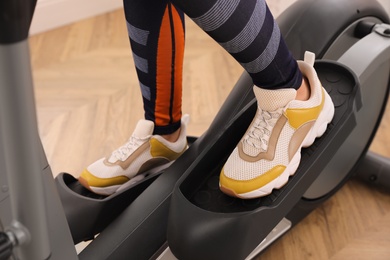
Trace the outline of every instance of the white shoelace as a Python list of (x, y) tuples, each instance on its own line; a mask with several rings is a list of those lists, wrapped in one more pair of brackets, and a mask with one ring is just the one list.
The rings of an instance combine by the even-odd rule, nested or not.
[(281, 116), (283, 108), (281, 108), (275, 111), (265, 111), (258, 107), (259, 111), (257, 113), (255, 121), (250, 130), (246, 134), (243, 139), (243, 143), (251, 146), (262, 151), (267, 151), (268, 143), (272, 130), (276, 123), (279, 117)]
[(139, 147), (146, 141), (150, 139), (151, 135), (145, 136), (147, 137), (142, 138), (134, 136), (131, 136), (129, 140), (123, 145), (114, 151), (112, 152), (112, 156), (113, 156), (118, 160), (119, 160), (123, 161), (127, 159), (129, 155), (130, 155)]

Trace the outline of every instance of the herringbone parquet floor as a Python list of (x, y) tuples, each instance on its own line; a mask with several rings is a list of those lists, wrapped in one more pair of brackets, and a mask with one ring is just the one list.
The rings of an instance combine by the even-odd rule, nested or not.
[[(130, 50), (122, 11), (119, 10), (31, 37), (30, 41), (40, 134), (50, 163), (54, 173), (69, 172), (77, 176), (85, 166), (121, 145), (130, 135), (138, 119), (143, 117), (141, 98)], [(331, 260), (359, 259), (390, 260), (390, 192), (382, 192), (355, 180), (351, 180), (334, 196), (317, 209), (267, 250), (259, 259), (263, 260), (278, 259), (298, 259)], [(242, 71), (239, 65), (190, 21), (188, 21), (184, 79), (183, 112), (192, 115), (189, 130), (190, 135), (198, 136), (206, 130), (217, 111)], [(390, 114), (387, 112), (371, 149), (385, 156), (390, 156), (389, 141)], [(290, 1), (268, 1), (276, 17), (283, 10)]]

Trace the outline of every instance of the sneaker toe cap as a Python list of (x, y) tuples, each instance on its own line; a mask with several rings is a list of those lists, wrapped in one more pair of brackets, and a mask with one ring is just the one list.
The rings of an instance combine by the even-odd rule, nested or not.
[(79, 182), (85, 187), (87, 188), (94, 187), (105, 187), (117, 185), (121, 185), (129, 180), (130, 179), (125, 176), (119, 176), (107, 178), (102, 178), (98, 177), (91, 173), (88, 169), (84, 169), (79, 178)]
[(254, 178), (246, 180), (241, 180), (237, 178), (229, 177), (225, 173), (226, 169), (222, 169), (220, 176), (220, 187), (221, 191), (231, 196), (240, 197), (240, 194), (243, 194), (254, 191), (261, 191), (261, 188), (265, 186), (277, 178), (282, 174), (286, 167), (281, 165), (278, 165), (266, 172), (261, 174)]

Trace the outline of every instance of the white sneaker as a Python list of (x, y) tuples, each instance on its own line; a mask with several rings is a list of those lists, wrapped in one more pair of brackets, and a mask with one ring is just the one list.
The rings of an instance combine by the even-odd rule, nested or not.
[(316, 138), (322, 136), (334, 115), (334, 106), (330, 97), (321, 84), (313, 67), (315, 58), (315, 54), (307, 52), (304, 61), (297, 61), (304, 77), (308, 79), (311, 91), (309, 100), (303, 101), (296, 100), (296, 89), (269, 90), (253, 87), (258, 104), (257, 112), (247, 131), (225, 164), (220, 175), (220, 187), (223, 192), (231, 196), (247, 199), (260, 197), (270, 194), (274, 188), (280, 188), (286, 184), (290, 176), (296, 172), (301, 159), (301, 148), (310, 146)]
[(89, 166), (82, 172), (79, 178), (79, 182), (85, 187), (95, 193), (105, 195), (110, 195), (118, 190), (131, 185), (141, 180), (148, 175), (157, 172), (178, 158), (188, 147), (186, 135), (186, 127), (189, 121), (189, 115), (184, 115), (181, 121), (181, 130), (179, 138), (176, 142), (170, 142), (158, 135), (152, 135), (154, 128), (154, 122), (147, 120), (140, 120), (137, 125), (132, 135), (124, 145), (114, 151), (109, 157), (100, 159)]

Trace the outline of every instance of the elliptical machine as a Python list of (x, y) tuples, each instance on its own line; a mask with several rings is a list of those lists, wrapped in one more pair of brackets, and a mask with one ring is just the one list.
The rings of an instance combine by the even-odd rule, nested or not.
[[(54, 181), (39, 140), (36, 124), (28, 48), (26, 40), (36, 1), (28, 4), (13, 0), (0, 2), (0, 148), (0, 180), (2, 187), (0, 202), (0, 217), (7, 230), (0, 235), (0, 258), (5, 259), (13, 253), (20, 259), (201, 259), (251, 259), (261, 252), (335, 192), (353, 175), (376, 180), (379, 185), (390, 187), (390, 162), (367, 151), (381, 119), (387, 100), (389, 88), (390, 54), (390, 29), (388, 16), (377, 2), (334, 0), (322, 1), (298, 0), (277, 19), (288, 45), (297, 59), (301, 59), (305, 50), (314, 51), (320, 60), (315, 66), (325, 87), (331, 95), (336, 107), (336, 115), (325, 135), (304, 151), (299, 169), (286, 186), (264, 198), (244, 202), (221, 194), (216, 187), (216, 174), (245, 131), (256, 109), (250, 77), (244, 73), (240, 78), (208, 130), (194, 141), (185, 154), (168, 167), (162, 175), (152, 175), (134, 186), (108, 197), (97, 196), (82, 188), (70, 174), (60, 174)], [(366, 177), (361, 170), (368, 164), (382, 165), (382, 172), (371, 173)], [(78, 256), (75, 250), (74, 243), (95, 238)], [(237, 242), (229, 237), (241, 237)], [(311, 35), (308, 40), (303, 35)]]

